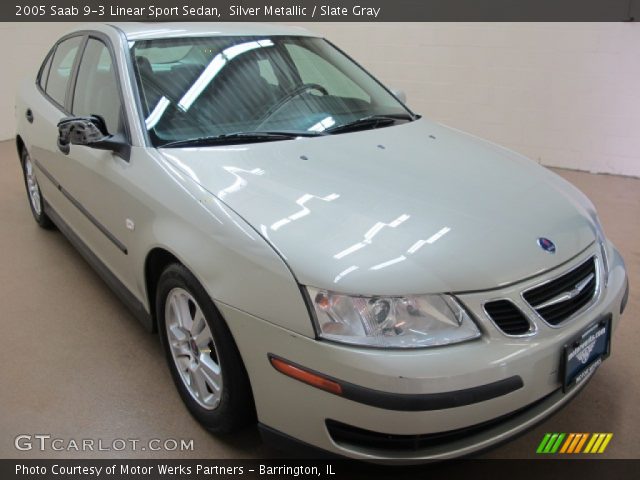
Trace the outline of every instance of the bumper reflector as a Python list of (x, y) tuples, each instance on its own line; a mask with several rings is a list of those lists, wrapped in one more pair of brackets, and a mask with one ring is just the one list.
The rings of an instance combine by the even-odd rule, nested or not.
[(323, 376), (320, 374), (316, 373), (277, 357), (269, 355), (269, 361), (276, 370), (285, 375), (322, 390), (338, 395), (342, 395), (342, 388), (340, 384)]

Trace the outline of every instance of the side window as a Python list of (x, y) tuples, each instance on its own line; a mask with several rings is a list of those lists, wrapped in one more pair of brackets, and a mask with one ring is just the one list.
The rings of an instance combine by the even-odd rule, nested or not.
[(46, 58), (40, 70), (38, 81), (39, 86), (43, 91), (46, 90), (46, 85), (51, 65), (53, 54), (49, 53)]
[(90, 38), (83, 53), (79, 69), (73, 98), (72, 113), (77, 116), (99, 115), (104, 119), (109, 133), (113, 134), (123, 132), (122, 111), (122, 106), (116, 74), (116, 68), (108, 48), (102, 41)]
[(67, 88), (70, 79), (75, 58), (79, 47), (82, 41), (82, 37), (78, 36), (65, 40), (58, 45), (52, 59), (46, 84), (46, 93), (56, 102), (60, 105), (64, 105)]
[(287, 44), (286, 48), (292, 59), (303, 83), (313, 83), (321, 85), (328, 89), (329, 94), (336, 96), (347, 98), (355, 98), (363, 100), (370, 103), (371, 99), (369, 95), (352, 80), (335, 67), (315, 53), (299, 45)]

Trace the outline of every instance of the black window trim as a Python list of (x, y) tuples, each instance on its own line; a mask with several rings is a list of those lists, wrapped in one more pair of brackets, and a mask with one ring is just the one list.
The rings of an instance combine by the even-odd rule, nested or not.
[[(69, 91), (69, 85), (74, 75), (78, 64), (79, 54), (83, 49), (86, 38), (82, 38), (74, 59), (69, 82), (65, 93), (64, 105), (60, 104), (43, 89), (40, 84), (40, 81), (43, 70), (50, 56), (53, 63), (54, 56), (60, 44), (75, 37), (86, 37), (86, 32), (82, 31), (77, 32), (73, 32), (60, 38), (51, 49), (42, 64), (37, 74), (35, 83), (38, 90), (46, 99), (67, 116), (71, 115), (67, 107), (67, 99)], [(45, 87), (48, 83), (48, 77), (45, 85)], [(49, 68), (49, 73), (50, 75), (51, 68)]]
[[(44, 59), (38, 71), (36, 78), (36, 85), (42, 90), (46, 90), (46, 86), (48, 78), (50, 71), (50, 66), (53, 60), (53, 56), (57, 47), (57, 44), (49, 50)], [(47, 77), (44, 81), (44, 86), (42, 85), (43, 75), (48, 64), (49, 67), (47, 73)]]
[(78, 49), (69, 81), (67, 85), (67, 89), (65, 97), (65, 110), (70, 113), (67, 114), (73, 117), (72, 106), (72, 102), (78, 73), (83, 54), (84, 54), (85, 48), (88, 41), (88, 32), (85, 32), (81, 43)]
[(138, 127), (144, 147), (149, 147), (151, 144), (149, 133), (145, 127), (145, 119), (142, 106), (140, 93), (136, 79), (137, 75), (137, 72), (135, 64), (131, 54), (131, 50), (130, 41), (122, 29), (115, 25), (109, 24), (117, 33), (120, 36), (124, 50), (124, 57), (126, 60), (126, 68), (128, 72), (128, 81), (133, 93), (134, 99), (133, 99), (136, 112), (134, 119), (134, 124)]
[[(87, 45), (90, 39), (98, 41), (105, 45), (109, 51), (113, 67), (115, 69), (118, 94), (122, 108), (122, 117), (125, 139), (131, 146), (131, 133), (128, 116), (125, 107), (125, 103), (123, 94), (122, 83), (119, 66), (111, 40), (106, 34), (96, 31), (88, 31), (83, 42), (74, 66), (73, 74), (69, 84), (69, 89), (67, 93), (66, 106), (69, 112), (73, 115), (73, 101), (77, 84), (77, 79), (81, 62)], [(130, 160), (121, 156), (127, 162)]]

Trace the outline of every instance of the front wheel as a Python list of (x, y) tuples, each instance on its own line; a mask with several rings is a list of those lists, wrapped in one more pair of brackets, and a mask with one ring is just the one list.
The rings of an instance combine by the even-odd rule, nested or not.
[(23, 175), (29, 201), (30, 208), (34, 218), (40, 227), (47, 229), (54, 229), (54, 224), (53, 223), (44, 211), (43, 204), (43, 199), (39, 185), (36, 176), (33, 163), (25, 147), (21, 151), (21, 162), (23, 170)]
[(156, 298), (156, 307), (160, 334), (171, 373), (182, 399), (192, 415), (211, 432), (228, 433), (255, 421), (255, 411), (248, 377), (243, 363), (230, 331), (208, 294), (193, 275), (183, 265), (173, 264), (164, 271), (159, 280)]

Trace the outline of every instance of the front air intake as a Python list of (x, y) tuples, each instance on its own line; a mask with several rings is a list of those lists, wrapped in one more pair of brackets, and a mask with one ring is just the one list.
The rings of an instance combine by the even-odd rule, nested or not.
[(484, 308), (487, 314), (498, 328), (508, 335), (521, 335), (529, 333), (532, 327), (530, 323), (524, 314), (515, 304), (508, 300), (498, 300), (485, 303)]

